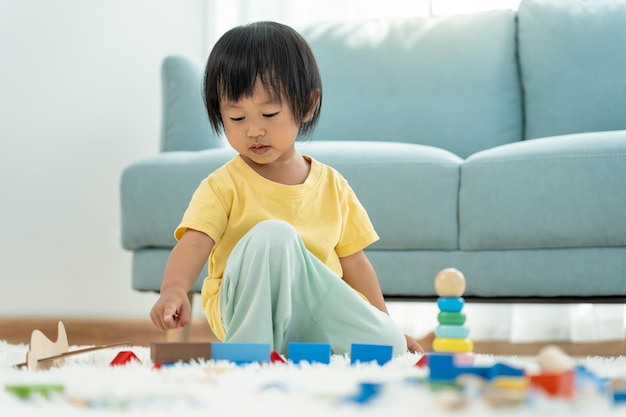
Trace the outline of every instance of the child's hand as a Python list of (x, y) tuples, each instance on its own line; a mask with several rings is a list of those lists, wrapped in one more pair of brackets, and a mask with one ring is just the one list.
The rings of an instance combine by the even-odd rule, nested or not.
[(425, 352), (421, 345), (414, 339), (410, 336), (405, 334), (405, 336), (407, 343), (407, 350), (412, 353), (420, 353), (424, 356)]
[(152, 321), (158, 329), (162, 330), (181, 329), (190, 322), (190, 312), (191, 306), (186, 293), (171, 292), (163, 293), (152, 308), (150, 315)]

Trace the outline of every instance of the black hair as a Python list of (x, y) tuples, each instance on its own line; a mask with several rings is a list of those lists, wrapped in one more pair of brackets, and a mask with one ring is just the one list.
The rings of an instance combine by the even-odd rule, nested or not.
[[(204, 76), (204, 99), (210, 122), (216, 133), (223, 131), (223, 123), (220, 112), (220, 98), (235, 102), (244, 97), (252, 97), (256, 80), (260, 79), (269, 95), (280, 102), (286, 100), (291, 109), (296, 122), (300, 125), (300, 134), (306, 135), (312, 131), (319, 118), (322, 87), (321, 79), (315, 58), (307, 42), (300, 34), (290, 27), (276, 22), (257, 22), (233, 28), (224, 34), (214, 46), (209, 56)], [(315, 105), (316, 107), (310, 119), (304, 121)], [(316, 90), (320, 95), (316, 106)]]

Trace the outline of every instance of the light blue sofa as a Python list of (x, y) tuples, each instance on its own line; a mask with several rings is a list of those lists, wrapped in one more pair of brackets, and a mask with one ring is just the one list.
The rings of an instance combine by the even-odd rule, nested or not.
[[(449, 17), (322, 24), (301, 30), (316, 53), (324, 84), (322, 115), (318, 128), (298, 145), (301, 151), (337, 168), (351, 183), (371, 217), (381, 239), (367, 250), (386, 297), (433, 298), (435, 273), (446, 267), (458, 267), (468, 277), (466, 296), (506, 301), (518, 297), (536, 299), (622, 301), (626, 296), (626, 30), (626, 3), (622, 1), (526, 0), (517, 11), (499, 11)], [(163, 118), (161, 152), (131, 164), (121, 177), (122, 246), (133, 252), (132, 287), (140, 291), (158, 291), (164, 266), (174, 242), (173, 233), (195, 188), (202, 179), (233, 156), (231, 149), (211, 131), (201, 100), (202, 65), (174, 55), (163, 62)], [(194, 289), (198, 292), (204, 272)]]

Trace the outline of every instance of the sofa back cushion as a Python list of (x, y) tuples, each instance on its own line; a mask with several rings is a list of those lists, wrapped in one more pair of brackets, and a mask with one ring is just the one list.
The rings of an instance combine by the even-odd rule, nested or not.
[(525, 138), (530, 139), (565, 134), (626, 129), (626, 2), (610, 0), (524, 0), (518, 9), (520, 66), (525, 99)]
[(316, 55), (323, 81), (323, 102), (320, 122), (312, 136), (314, 140), (354, 140), (406, 142), (440, 147), (463, 157), (484, 149), (521, 140), (522, 136), (521, 96), (516, 56), (515, 15), (513, 11), (492, 11), (478, 14), (431, 18), (415, 18), (319, 24), (301, 30)]
[(221, 139), (211, 128), (206, 110), (203, 102), (202, 91), (203, 67), (198, 63), (186, 57), (177, 55), (172, 55), (165, 58), (162, 64), (161, 73), (162, 110), (160, 151), (179, 151), (183, 150), (194, 151), (221, 146)]

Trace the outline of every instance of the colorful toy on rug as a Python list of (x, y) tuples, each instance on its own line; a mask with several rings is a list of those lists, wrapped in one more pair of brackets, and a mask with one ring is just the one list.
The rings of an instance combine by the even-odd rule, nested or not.
[(14, 365), (19, 368), (27, 367), (30, 370), (43, 370), (48, 369), (54, 366), (61, 366), (64, 362), (66, 357), (95, 351), (128, 344), (128, 342), (123, 342), (97, 346), (71, 351), (69, 351), (69, 344), (67, 334), (65, 327), (60, 320), (58, 326), (57, 340), (54, 342), (37, 329), (32, 332), (29, 345), (29, 349), (26, 355), (26, 362)]
[[(271, 349), (268, 343), (235, 343), (229, 342), (185, 343), (170, 343), (152, 342), (151, 347), (151, 361), (159, 367), (167, 364), (205, 360), (226, 361), (240, 365), (252, 363), (287, 363), (287, 359)], [(329, 364), (331, 359), (331, 345), (326, 343), (291, 342), (288, 346), (288, 360), (295, 364), (305, 361), (311, 363)], [(350, 358), (351, 364), (375, 362), (382, 365), (392, 360), (392, 345), (381, 345), (353, 343), (351, 347)]]
[(456, 353), (468, 353), (473, 351), (473, 342), (468, 338), (470, 332), (469, 327), (465, 325), (466, 316), (463, 310), (465, 302), (463, 297), (466, 287), (466, 281), (464, 275), (458, 269), (452, 268), (446, 268), (438, 273), (435, 278), (435, 289), (438, 296), (437, 304), (440, 311), (438, 315), (438, 325), (435, 331), (435, 338), (433, 342), (433, 349), (435, 352)]

